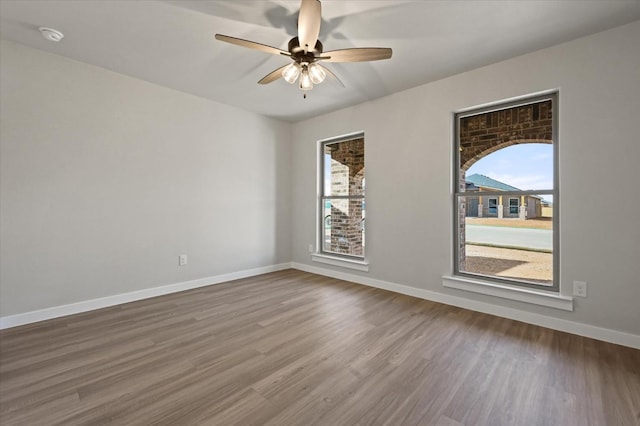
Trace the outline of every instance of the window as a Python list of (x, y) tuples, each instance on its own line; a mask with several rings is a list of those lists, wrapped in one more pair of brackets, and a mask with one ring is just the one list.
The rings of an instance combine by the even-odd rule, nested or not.
[(497, 215), (497, 205), (498, 207), (497, 200), (498, 202), (497, 198), (489, 198), (488, 201), (488, 213), (491, 215)]
[(510, 215), (519, 214), (519, 199), (517, 198), (509, 198), (509, 213)]
[(454, 176), (456, 192), (454, 198), (455, 224), (454, 275), (514, 286), (520, 286), (558, 292), (558, 230), (557, 139), (557, 92), (518, 101), (463, 112), (455, 114), (455, 153)]
[(364, 134), (326, 141), (320, 143), (320, 169), (321, 173), (319, 206), (320, 210), (319, 239), (320, 253), (354, 259), (364, 259), (365, 247), (365, 179)]

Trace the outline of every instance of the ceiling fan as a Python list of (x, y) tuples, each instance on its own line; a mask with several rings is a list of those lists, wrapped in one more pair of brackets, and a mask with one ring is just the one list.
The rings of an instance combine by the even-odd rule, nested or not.
[(358, 62), (388, 59), (392, 56), (392, 48), (350, 48), (323, 52), (323, 45), (318, 39), (321, 23), (321, 5), (320, 0), (302, 0), (298, 18), (298, 36), (291, 39), (288, 43), (288, 51), (256, 42), (220, 34), (214, 35), (217, 40), (273, 54), (287, 56), (294, 62), (278, 68), (265, 76), (257, 83), (264, 84), (271, 83), (281, 77), (290, 84), (295, 83), (299, 76), (299, 86), (302, 91), (312, 90), (314, 84), (320, 84), (328, 74), (344, 85), (332, 71), (317, 62)]

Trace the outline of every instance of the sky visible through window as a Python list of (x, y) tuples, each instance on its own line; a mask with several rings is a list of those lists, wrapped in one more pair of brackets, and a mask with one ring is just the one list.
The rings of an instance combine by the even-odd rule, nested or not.
[(324, 194), (330, 194), (331, 192), (331, 158), (330, 154), (324, 154)]
[[(466, 175), (481, 174), (496, 180), (523, 190), (536, 190), (553, 189), (553, 144), (544, 144), (533, 143), (514, 145), (501, 149), (477, 161), (467, 170)], [(552, 195), (543, 195), (544, 200), (552, 201)]]

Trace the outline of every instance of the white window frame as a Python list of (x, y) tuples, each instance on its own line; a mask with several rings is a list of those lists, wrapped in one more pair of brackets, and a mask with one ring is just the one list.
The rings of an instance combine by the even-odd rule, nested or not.
[[(523, 97), (516, 100), (500, 102), (486, 106), (470, 108), (454, 113), (454, 142), (453, 189), (454, 238), (453, 251), (453, 276), (445, 277), (443, 284), (448, 287), (457, 288), (472, 291), (467, 287), (476, 288), (478, 284), (485, 287), (480, 293), (495, 295), (495, 289), (513, 289), (520, 293), (524, 292), (548, 295), (552, 298), (563, 299), (560, 303), (568, 309), (567, 299), (571, 305), (569, 310), (573, 310), (571, 299), (560, 295), (559, 216), (558, 153), (558, 126), (559, 96), (557, 91), (551, 91), (542, 94)], [(553, 105), (552, 126), (552, 134), (554, 158), (554, 166), (553, 189), (524, 191), (483, 191), (483, 195), (488, 197), (511, 196), (543, 195), (548, 194), (553, 196), (553, 283), (550, 287), (530, 282), (460, 271), (459, 247), (460, 229), (459, 198), (463, 196), (468, 197), (478, 196), (473, 192), (460, 192), (460, 119), (467, 117), (510, 108), (541, 102), (551, 100)], [(503, 295), (502, 297), (510, 298), (516, 300), (520, 299)]]
[[(363, 131), (356, 132), (343, 135), (318, 141), (318, 146), (317, 150), (318, 154), (318, 169), (316, 229), (316, 250), (311, 255), (313, 261), (336, 266), (367, 272), (369, 267), (369, 261), (366, 256), (366, 245), (363, 246), (363, 256), (358, 256), (324, 251), (324, 226), (325, 222), (324, 213), (324, 204), (327, 199), (361, 199), (366, 203), (366, 189), (364, 190), (365, 194), (361, 195), (347, 196), (328, 196), (324, 194), (324, 170), (325, 166), (324, 159), (324, 148), (326, 145), (349, 141), (360, 138), (365, 139), (365, 135)], [(366, 172), (366, 155), (365, 157), (365, 174)], [(366, 220), (363, 225), (366, 229)], [(365, 229), (363, 232), (366, 235)]]

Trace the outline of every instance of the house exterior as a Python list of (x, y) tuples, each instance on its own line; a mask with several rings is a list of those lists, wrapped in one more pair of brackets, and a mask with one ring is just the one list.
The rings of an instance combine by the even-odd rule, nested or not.
[[(484, 196), (480, 195), (477, 197), (471, 197), (467, 198), (466, 217), (485, 217), (508, 218), (530, 219), (537, 218), (542, 216), (542, 206), (543, 200), (539, 197), (531, 195), (524, 195), (520, 196), (512, 195), (490, 195)], [(476, 191), (479, 193), (486, 191), (522, 191), (520, 189), (496, 180), (480, 174), (473, 174), (465, 178), (465, 191), (470, 192)]]

